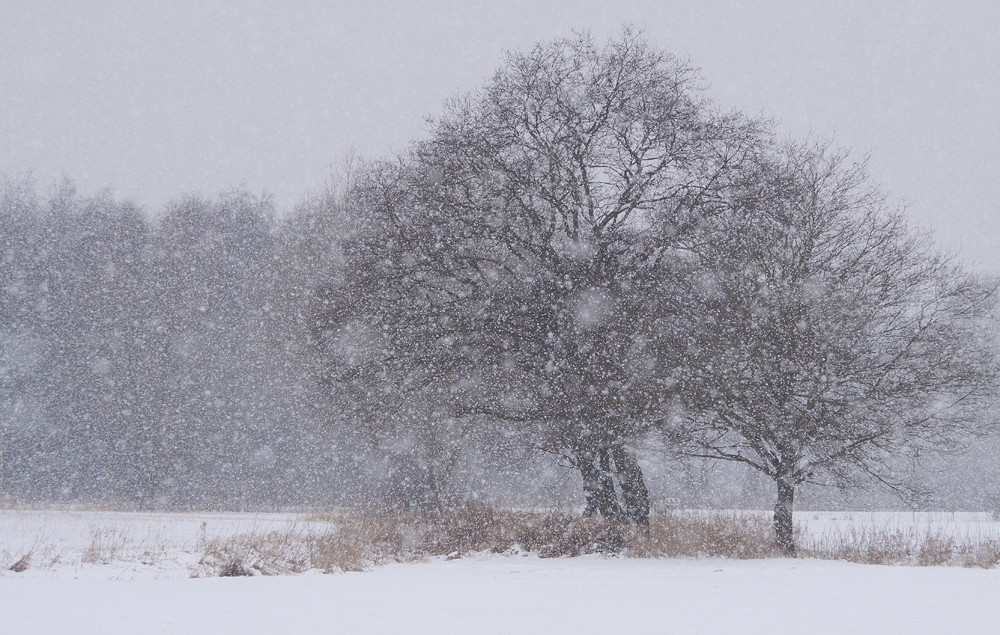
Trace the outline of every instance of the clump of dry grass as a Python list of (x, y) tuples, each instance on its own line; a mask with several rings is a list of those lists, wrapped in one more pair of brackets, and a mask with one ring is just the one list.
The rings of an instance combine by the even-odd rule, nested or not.
[(234, 577), (257, 574), (274, 575), (286, 573), (298, 573), (315, 567), (309, 553), (323, 537), (302, 532), (295, 528), (284, 531), (274, 531), (262, 534), (252, 533), (241, 534), (227, 538), (209, 540), (202, 546), (203, 554), (199, 563), (204, 568), (203, 572), (224, 577)]
[(62, 554), (52, 545), (37, 542), (30, 547), (14, 551), (0, 550), (0, 570), (5, 570), (20, 573), (30, 569), (46, 569), (50, 568), (63, 559)]
[(769, 519), (758, 514), (731, 512), (717, 513), (675, 512), (651, 517), (649, 532), (636, 532), (629, 545), (628, 555), (639, 557), (721, 557), (737, 559), (755, 559), (775, 556), (775, 538), (773, 526)]
[(81, 556), (81, 563), (94, 564), (109, 564), (123, 554), (129, 541), (124, 532), (114, 528), (92, 528), (91, 533), (91, 542)]
[(255, 575), (253, 569), (248, 569), (243, 565), (242, 561), (234, 560), (222, 567), (219, 572), (219, 577), (251, 577)]
[(31, 557), (32, 554), (29, 552), (16, 561), (16, 562), (7, 569), (13, 572), (18, 573), (26, 571), (30, 567)]
[(202, 547), (203, 555), (198, 563), (203, 568), (195, 573), (212, 575), (277, 575), (317, 569), (327, 572), (346, 571), (361, 571), (368, 567), (390, 560), (404, 560), (413, 550), (407, 539), (407, 528), (391, 516), (361, 515), (345, 515), (332, 518), (320, 528), (293, 527), (285, 530), (262, 533), (246, 533), (226, 538), (207, 540)]

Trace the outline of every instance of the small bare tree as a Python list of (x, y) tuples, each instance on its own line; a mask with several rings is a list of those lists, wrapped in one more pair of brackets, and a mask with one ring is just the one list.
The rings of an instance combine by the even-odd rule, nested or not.
[(991, 323), (997, 283), (970, 274), (935, 250), (929, 236), (908, 229), (899, 211), (889, 209), (863, 168), (828, 148), (788, 145), (773, 160), (761, 164), (755, 186), (734, 197), (731, 209), (698, 241), (688, 244), (694, 257), (687, 290), (671, 299), (677, 329), (688, 336), (674, 377), (683, 396), (662, 426), (671, 440), (693, 455), (744, 463), (774, 479), (779, 493), (774, 518), (779, 552), (794, 557), (792, 514), (795, 487), (823, 475), (845, 480), (862, 474), (901, 493), (906, 484), (893, 476), (890, 464), (901, 456), (954, 448), (957, 442), (991, 422), (988, 404), (996, 397), (998, 370)]

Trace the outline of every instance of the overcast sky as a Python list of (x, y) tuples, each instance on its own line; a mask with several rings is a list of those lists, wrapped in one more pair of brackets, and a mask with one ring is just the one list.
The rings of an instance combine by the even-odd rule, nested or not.
[(438, 112), (443, 98), (475, 88), (501, 64), (503, 53), (587, 28), (603, 40), (627, 22), (644, 29), (649, 40), (701, 67), (712, 95), (722, 104), (776, 117), (787, 135), (829, 136), (870, 160), (871, 171), (896, 200), (908, 202), (914, 220), (934, 229), (941, 243), (987, 270), (1000, 272), (1000, 3), (951, 1), (765, 2), (684, 1), (404, 2), (48, 2), (0, 1), (0, 171), (15, 176), (31, 171), (42, 190), (65, 174), (86, 194), (107, 186), (153, 210), (185, 192), (212, 195), (236, 185), (273, 194), (279, 208), (287, 208), (323, 184), (332, 168), (351, 152), (372, 157), (400, 149), (424, 132), (424, 117)]

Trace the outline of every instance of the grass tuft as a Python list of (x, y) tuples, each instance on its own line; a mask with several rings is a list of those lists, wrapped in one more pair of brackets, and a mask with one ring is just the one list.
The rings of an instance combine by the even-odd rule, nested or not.
[(114, 528), (93, 528), (91, 532), (91, 543), (83, 553), (81, 557), (81, 563), (94, 564), (109, 564), (124, 553), (129, 541), (124, 532)]
[(219, 577), (251, 577), (255, 574), (252, 569), (247, 569), (241, 561), (236, 560), (229, 563), (222, 567), (218, 573)]
[(30, 566), (31, 554), (29, 553), (23, 556), (19, 559), (12, 565), (9, 568), (9, 570), (16, 573), (20, 573), (26, 571)]

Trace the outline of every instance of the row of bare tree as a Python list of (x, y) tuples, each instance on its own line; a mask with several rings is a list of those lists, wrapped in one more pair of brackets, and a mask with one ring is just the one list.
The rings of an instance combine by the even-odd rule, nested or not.
[(171, 205), (157, 219), (108, 195), (81, 197), (67, 181), (40, 197), (29, 178), (3, 182), (0, 205), (0, 494), (32, 499), (135, 504), (143, 508), (180, 506), (252, 508), (328, 500), (332, 469), (330, 444), (312, 440), (322, 432), (322, 394), (308, 381), (307, 360), (289, 329), (294, 309), (281, 303), (289, 295), (279, 265), (282, 239), (268, 201), (237, 192), (212, 201), (188, 198)]
[(406, 454), (419, 447), (428, 454), (417, 468), (431, 486), (449, 467), (432, 445), (470, 439), (498, 448), (512, 444), (558, 455), (580, 472), (589, 513), (646, 524), (651, 506), (635, 450), (653, 443), (675, 454), (743, 463), (772, 478), (777, 490), (775, 522), (779, 550), (793, 556), (792, 512), (795, 487), (814, 480), (848, 482), (864, 476), (901, 492), (907, 487), (890, 469), (902, 457), (949, 449), (990, 427), (998, 377), (993, 326), (996, 282), (970, 274), (936, 250), (928, 236), (907, 227), (901, 210), (890, 206), (863, 169), (830, 145), (777, 141), (768, 122), (721, 110), (704, 96), (695, 70), (628, 31), (602, 47), (585, 35), (514, 54), (481, 90), (447, 102), (443, 115), (430, 121), (429, 136), (392, 160), (356, 163), (326, 207), (340, 217), (337, 275), (319, 287), (309, 319), (328, 382), (377, 442)]

